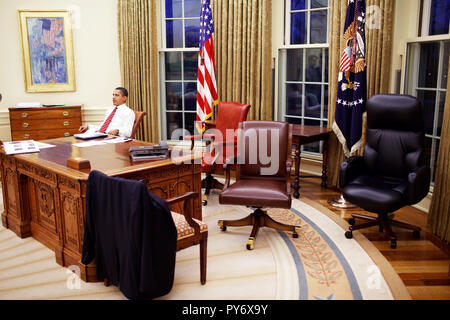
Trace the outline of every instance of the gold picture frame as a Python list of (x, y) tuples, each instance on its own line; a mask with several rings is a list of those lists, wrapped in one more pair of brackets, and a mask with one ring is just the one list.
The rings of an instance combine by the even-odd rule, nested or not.
[(18, 10), (18, 15), (20, 28), (23, 58), (24, 68), (24, 80), (26, 92), (63, 92), (76, 91), (73, 52), (73, 48), (71, 24), (71, 16), (69, 10), (54, 10), (50, 11), (32, 10)]

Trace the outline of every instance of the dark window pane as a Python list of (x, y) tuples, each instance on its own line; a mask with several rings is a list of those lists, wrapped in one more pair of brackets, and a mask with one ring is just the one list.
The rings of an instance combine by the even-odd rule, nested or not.
[(168, 80), (181, 80), (181, 53), (179, 52), (166, 52), (165, 55), (165, 79)]
[(286, 97), (287, 101), (286, 108), (286, 114), (289, 115), (295, 115), (299, 116), (302, 115), (302, 101), (303, 97), (302, 92), (302, 85), (296, 84), (287, 84), (286, 87)]
[(329, 52), (328, 48), (326, 49), (324, 49), (325, 55), (322, 60), (325, 64), (324, 76), (325, 78), (324, 82), (328, 83), (328, 75), (329, 69), (328, 65), (329, 59)]
[(196, 80), (197, 78), (198, 62), (198, 52), (185, 52), (184, 55), (184, 62), (183, 60), (184, 66), (184, 79), (187, 80)]
[(197, 95), (197, 83), (195, 82), (188, 82), (184, 84), (184, 102), (185, 110), (189, 110), (196, 111)]
[(450, 41), (446, 41), (445, 43), (444, 41), (444, 52), (443, 65), (441, 83), (441, 88), (443, 89), (447, 88), (448, 66), (449, 68), (448, 61), (449, 63), (450, 45)]
[(420, 57), (418, 86), (421, 87), (432, 88), (436, 88), (437, 82), (438, 67), (439, 57), (439, 43), (435, 42), (431, 43), (425, 43), (421, 44)]
[(305, 104), (305, 116), (308, 117), (319, 118), (320, 120), (321, 114), (321, 85), (305, 85), (305, 97), (306, 95)]
[(165, 0), (165, 6), (166, 18), (169, 18), (182, 17), (182, 0)]
[(201, 3), (203, 2), (200, 0), (185, 0), (184, 3), (185, 17), (200, 17)]
[(323, 117), (324, 119), (328, 119), (328, 100), (329, 98), (328, 85), (324, 85), (324, 100), (323, 102), (324, 106), (323, 113)]
[(303, 49), (293, 49), (291, 50), (287, 50), (286, 69), (287, 75), (286, 80), (289, 81), (302, 81), (303, 71)]
[(327, 39), (327, 11), (325, 10), (322, 10), (318, 11), (312, 11), (310, 17), (311, 17), (310, 26), (310, 43), (326, 43)]
[(295, 13), (291, 14), (291, 34), (290, 41), (291, 39), (291, 44), (305, 44), (306, 42), (306, 17), (305, 12), (297, 12), (299, 13)]
[(327, 121), (323, 121), (322, 126), (323, 128), (327, 128), (328, 124), (328, 122)]
[(417, 99), (422, 102), (422, 109), (423, 117), (425, 125), (425, 133), (428, 134), (433, 135), (433, 129), (434, 117), (435, 109), (436, 95), (435, 91), (418, 91)]
[(178, 138), (179, 140), (179, 136), (173, 136), (172, 138), (172, 135), (176, 129), (182, 129), (183, 127), (182, 123), (183, 117), (182, 119), (183, 113), (166, 112), (166, 116), (167, 138), (170, 139), (174, 139)]
[(323, 8), (328, 6), (328, 0), (311, 0), (311, 8)]
[(194, 134), (196, 133), (195, 129), (196, 113), (188, 112), (186, 112), (184, 116), (185, 118), (185, 128), (189, 133), (190, 134)]
[(307, 49), (306, 53), (307, 57), (307, 66), (305, 72), (305, 80), (309, 82), (322, 82), (322, 62), (321, 57), (322, 49)]
[(180, 83), (166, 83), (166, 109), (169, 110), (182, 110), (182, 84)]
[(168, 20), (170, 21), (166, 21), (166, 47), (169, 48), (179, 48), (183, 47), (183, 30), (182, 21), (180, 20)]
[(200, 29), (200, 20), (194, 19), (196, 20), (185, 20), (185, 47), (199, 47)]
[(429, 34), (430, 35), (449, 34), (450, 7), (450, 0), (432, 0), (431, 7)]
[(291, 0), (291, 10), (301, 10), (306, 8), (306, 1), (304, 0)]

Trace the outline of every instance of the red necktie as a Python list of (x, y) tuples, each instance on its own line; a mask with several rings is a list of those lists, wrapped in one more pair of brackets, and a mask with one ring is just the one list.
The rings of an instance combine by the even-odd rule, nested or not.
[(117, 109), (117, 106), (116, 106), (105, 121), (101, 127), (99, 131), (99, 132), (104, 133), (106, 133), (105, 132), (112, 120), (112, 119), (114, 116)]

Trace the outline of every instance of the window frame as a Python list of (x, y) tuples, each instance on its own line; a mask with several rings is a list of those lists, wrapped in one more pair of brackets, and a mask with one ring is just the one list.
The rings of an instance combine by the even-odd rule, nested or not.
[[(185, 17), (184, 6), (185, 0), (181, 0), (182, 6), (182, 17), (168, 18), (165, 15), (165, 0), (159, 0), (160, 5), (161, 41), (161, 46), (158, 50), (159, 62), (159, 75), (160, 108), (160, 134), (161, 140), (168, 140), (172, 137), (168, 137), (167, 126), (167, 113), (178, 113), (182, 118), (182, 128), (186, 130), (185, 115), (189, 113), (196, 115), (196, 110), (185, 110), (185, 83), (197, 83), (197, 79), (193, 80), (188, 80), (184, 79), (184, 52), (194, 52), (198, 54), (199, 50), (199, 47), (185, 47), (186, 38), (185, 27), (185, 20), (194, 20), (202, 18), (200, 17)], [(174, 21), (176, 20), (182, 20), (183, 32), (183, 47), (167, 48), (166, 29), (166, 21)], [(181, 54), (181, 78), (177, 80), (166, 80), (166, 72), (165, 55), (169, 52), (176, 52)], [(166, 83), (181, 83), (181, 110), (167, 110), (166, 87)], [(191, 132), (188, 134), (195, 134), (195, 132)]]
[[(276, 104), (273, 117), (279, 121), (286, 121), (287, 118), (293, 118), (300, 119), (302, 124), (307, 120), (317, 121), (322, 126), (328, 123), (328, 117), (324, 118), (325, 108), (325, 103), (328, 107), (328, 101), (325, 102), (325, 87), (328, 87), (329, 93), (329, 78), (327, 83), (323, 81), (317, 82), (306, 81), (305, 72), (306, 74), (307, 58), (306, 51), (309, 49), (321, 49), (324, 57), (325, 50), (329, 51), (330, 5), (330, 0), (328, 0), (328, 6), (320, 8), (311, 8), (311, 0), (306, 0), (306, 8), (301, 10), (291, 10), (291, 0), (284, 0), (285, 7), (284, 18), (285, 19), (284, 36), (284, 44), (278, 47), (277, 54), (277, 59), (278, 63), (275, 64), (275, 88)], [(296, 84), (301, 85), (303, 90), (308, 85), (321, 85), (321, 103), (320, 118), (313, 118), (305, 115), (304, 111), (305, 105), (305, 94), (302, 98), (302, 116), (291, 116), (286, 113), (287, 106), (286, 99), (286, 90), (287, 84)], [(301, 81), (286, 81), (287, 75), (285, 65), (287, 57), (287, 51), (293, 49), (302, 49), (303, 69), (302, 67), (303, 76)], [(327, 11), (326, 43), (310, 43), (311, 25), (310, 26), (311, 14), (313, 11)], [(290, 44), (291, 34), (291, 14), (296, 12), (307, 12), (306, 17), (306, 44)], [(323, 142), (319, 142), (319, 152), (314, 152), (305, 150), (303, 145), (301, 150), (302, 155), (306, 155), (308, 158), (321, 161), (323, 157)], [(325, 80), (325, 65), (322, 65), (322, 80)]]

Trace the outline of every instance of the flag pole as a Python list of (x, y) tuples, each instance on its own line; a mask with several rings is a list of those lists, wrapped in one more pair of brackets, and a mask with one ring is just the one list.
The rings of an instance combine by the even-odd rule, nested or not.
[[(343, 39), (345, 43), (345, 47), (340, 60), (335, 116), (335, 120), (333, 124), (333, 130), (343, 147), (346, 158), (356, 151), (363, 144), (362, 123), (362, 119), (365, 112), (366, 88), (366, 79), (365, 34), (365, 0), (354, 0), (348, 2), (348, 4)], [(345, 200), (341, 189), (340, 196), (328, 199), (328, 202), (331, 206), (343, 209), (354, 208), (357, 206)], [(351, 4), (353, 4), (353, 11), (352, 9)]]

